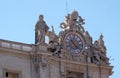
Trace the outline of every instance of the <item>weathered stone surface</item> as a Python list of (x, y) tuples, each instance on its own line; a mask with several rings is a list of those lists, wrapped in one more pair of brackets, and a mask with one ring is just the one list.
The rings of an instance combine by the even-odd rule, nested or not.
[[(104, 44), (103, 37), (103, 35), (100, 35), (100, 38), (93, 43), (92, 38), (88, 32), (89, 31), (86, 31), (82, 25), (84, 24), (84, 18), (83, 20), (76, 10), (66, 17), (66, 20), (62, 23), (60, 25), (62, 29), (59, 34), (60, 35), (56, 35), (54, 31), (54, 29), (52, 26), (52, 31), (48, 31), (48, 27), (45, 32), (43, 29), (43, 34), (40, 35), (35, 38), (37, 39), (35, 44), (27, 44), (16, 42), (9, 41), (5, 40), (0, 40), (0, 78), (11, 78), (10, 76), (6, 77), (6, 72), (12, 73), (16, 73), (20, 76), (17, 78), (71, 78), (69, 77), (76, 78), (108, 78), (112, 73), (112, 69), (113, 67), (109, 65), (109, 60), (106, 55), (106, 48)], [(49, 42), (47, 43), (44, 42), (46, 34), (49, 38)], [(39, 19), (43, 21), (39, 21), (41, 25), (46, 25), (44, 19)], [(38, 31), (41, 32), (41, 30), (37, 28), (36, 29), (36, 35), (38, 35)]]

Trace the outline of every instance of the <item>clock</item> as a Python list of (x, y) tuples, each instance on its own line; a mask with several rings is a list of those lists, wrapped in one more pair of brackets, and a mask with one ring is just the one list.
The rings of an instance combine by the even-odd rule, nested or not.
[(64, 46), (66, 50), (74, 54), (80, 53), (83, 49), (84, 45), (84, 40), (80, 33), (76, 32), (69, 32), (65, 35), (64, 42)]

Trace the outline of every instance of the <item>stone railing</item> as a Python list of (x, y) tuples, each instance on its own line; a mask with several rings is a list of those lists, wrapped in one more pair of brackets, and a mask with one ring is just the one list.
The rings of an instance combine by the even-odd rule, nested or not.
[(26, 44), (22, 43), (9, 41), (5, 40), (1, 40), (0, 38), (0, 47), (11, 49), (20, 50), (25, 51), (29, 51), (27, 52), (32, 51), (32, 46), (31, 48), (30, 44)]

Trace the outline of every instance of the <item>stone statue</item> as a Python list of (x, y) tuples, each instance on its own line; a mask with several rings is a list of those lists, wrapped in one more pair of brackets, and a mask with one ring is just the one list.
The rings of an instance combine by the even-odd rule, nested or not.
[(41, 15), (40, 14), (39, 19), (36, 24), (35, 27), (35, 44), (38, 44), (45, 43), (45, 38), (46, 32), (47, 32), (49, 28), (46, 24), (46, 23), (43, 19), (45, 18), (43, 17), (45, 16)]
[(102, 51), (100, 52), (103, 52), (106, 56), (106, 48), (104, 44), (103, 37), (103, 35), (101, 34), (99, 39), (98, 40), (99, 49)]
[(102, 56), (100, 51), (98, 47), (100, 47), (98, 45), (98, 41), (96, 40), (93, 45), (93, 62), (97, 64), (101, 64), (102, 62), (100, 58)]
[[(102, 51), (100, 47), (100, 42), (103, 37), (101, 36), (100, 35), (100, 39), (95, 41), (93, 45), (93, 53), (94, 63), (101, 64), (106, 64), (104, 65), (109, 64), (108, 61), (109, 60), (106, 56)], [(99, 42), (99, 40), (100, 40), (100, 41)], [(102, 42), (103, 44), (103, 41)]]
[(46, 34), (49, 38), (49, 42), (54, 41), (58, 42), (56, 41), (58, 41), (58, 36), (55, 34), (53, 26), (50, 27), (52, 27), (52, 31), (47, 31)]
[(55, 34), (53, 26), (52, 27), (52, 31), (48, 31), (46, 35), (49, 37), (49, 41), (47, 51), (48, 49), (48, 51), (53, 53), (53, 55), (58, 55), (59, 57), (60, 50), (59, 37)]
[(103, 36), (101, 33), (99, 40), (98, 41), (100, 45), (104, 45)]

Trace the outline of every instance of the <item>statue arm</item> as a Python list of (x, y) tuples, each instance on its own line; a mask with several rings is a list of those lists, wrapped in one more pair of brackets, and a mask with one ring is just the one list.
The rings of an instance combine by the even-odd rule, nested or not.
[(42, 24), (41, 24), (43, 27), (42, 26), (43, 30), (45, 30), (45, 32), (49, 30), (49, 28), (45, 21), (43, 20)]

